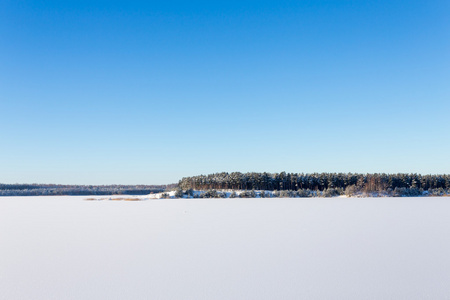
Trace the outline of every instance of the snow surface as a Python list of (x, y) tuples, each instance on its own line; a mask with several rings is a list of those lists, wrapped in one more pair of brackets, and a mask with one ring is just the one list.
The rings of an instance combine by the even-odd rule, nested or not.
[(0, 299), (246, 299), (450, 299), (450, 198), (390, 198), (224, 199), (183, 199), (132, 201), (84, 201), (87, 197), (0, 197)]

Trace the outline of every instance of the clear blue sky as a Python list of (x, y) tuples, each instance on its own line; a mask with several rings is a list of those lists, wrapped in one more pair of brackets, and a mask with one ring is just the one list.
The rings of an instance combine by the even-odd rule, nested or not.
[(450, 173), (450, 5), (449, 1), (245, 1), (22, 1), (2, 0), (0, 8), (0, 183), (155, 184), (177, 182), (181, 177), (222, 171), (315, 172), (387, 172)]

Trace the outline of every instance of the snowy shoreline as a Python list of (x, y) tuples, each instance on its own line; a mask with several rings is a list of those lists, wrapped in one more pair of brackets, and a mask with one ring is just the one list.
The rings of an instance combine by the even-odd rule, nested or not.
[(324, 192), (317, 191), (313, 191), (307, 196), (295, 196), (296, 191), (266, 191), (228, 190), (213, 190), (205, 191), (199, 190), (185, 191), (173, 190), (171, 191), (138, 196), (134, 195), (120, 195), (98, 196), (86, 196), (86, 200), (104, 200), (117, 201), (121, 200), (126, 201), (136, 201), (162, 199), (231, 199), (235, 198), (239, 199), (252, 198), (258, 199), (273, 198), (273, 199), (280, 198), (302, 199), (309, 198), (393, 198), (416, 197), (450, 197), (450, 194), (446, 193), (431, 195), (428, 192), (421, 195), (401, 196), (395, 196), (380, 192), (368, 193), (363, 193), (350, 196), (346, 195), (328, 195)]

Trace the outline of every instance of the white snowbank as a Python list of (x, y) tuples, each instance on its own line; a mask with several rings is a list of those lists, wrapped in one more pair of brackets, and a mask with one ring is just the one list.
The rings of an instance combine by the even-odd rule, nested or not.
[(450, 293), (450, 245), (449, 198), (393, 198), (221, 199), (185, 199), (141, 201), (84, 201), (85, 197), (0, 197), (0, 299), (7, 299), (220, 299), (446, 299)]

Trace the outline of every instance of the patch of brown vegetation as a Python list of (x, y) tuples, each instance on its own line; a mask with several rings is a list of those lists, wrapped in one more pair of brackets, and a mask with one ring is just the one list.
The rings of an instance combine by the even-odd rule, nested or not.
[(123, 200), (128, 201), (139, 201), (142, 199), (138, 198), (126, 198)]
[(95, 200), (105, 200), (120, 201), (124, 200), (125, 201), (140, 201), (143, 199), (139, 198), (85, 198), (84, 200), (92, 201)]

